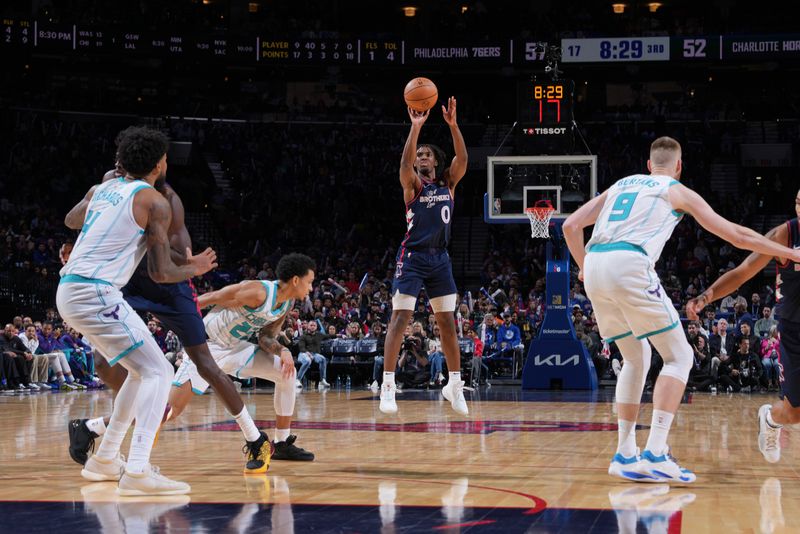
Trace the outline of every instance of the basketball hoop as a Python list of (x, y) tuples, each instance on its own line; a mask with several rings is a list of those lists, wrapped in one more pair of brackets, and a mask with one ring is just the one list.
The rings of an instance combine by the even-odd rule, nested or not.
[(532, 238), (549, 238), (549, 222), (555, 209), (549, 200), (540, 200), (535, 203), (534, 207), (526, 208), (525, 211), (530, 221)]

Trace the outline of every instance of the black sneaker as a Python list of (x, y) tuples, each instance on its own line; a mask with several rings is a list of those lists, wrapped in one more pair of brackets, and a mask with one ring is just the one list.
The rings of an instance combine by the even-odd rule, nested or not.
[(261, 431), (259, 439), (253, 442), (246, 442), (243, 451), (247, 457), (246, 465), (244, 470), (245, 474), (257, 474), (266, 473), (269, 467), (270, 460), (275, 450), (274, 445), (270, 442), (265, 434)]
[(95, 446), (95, 438), (100, 437), (94, 432), (90, 431), (86, 425), (87, 419), (75, 419), (70, 421), (68, 427), (70, 444), (69, 449), (70, 457), (77, 463), (84, 465), (88, 458), (88, 453), (91, 449), (93, 453)]
[(315, 457), (313, 453), (293, 445), (297, 438), (295, 435), (290, 435), (286, 441), (274, 443), (274, 448), (275, 450), (271, 458), (275, 460), (300, 461), (313, 461)]

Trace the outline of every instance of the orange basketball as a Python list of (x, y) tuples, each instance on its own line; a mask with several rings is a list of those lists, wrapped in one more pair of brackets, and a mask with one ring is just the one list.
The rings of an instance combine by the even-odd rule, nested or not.
[(417, 111), (423, 112), (429, 110), (436, 104), (438, 97), (438, 91), (436, 85), (429, 79), (422, 77), (417, 77), (408, 82), (404, 91), (404, 98), (407, 105)]

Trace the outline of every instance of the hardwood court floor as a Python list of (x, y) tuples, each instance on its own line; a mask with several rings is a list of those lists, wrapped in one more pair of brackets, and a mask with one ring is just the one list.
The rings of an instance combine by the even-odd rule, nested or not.
[[(0, 396), (3, 425), (0, 435), (0, 532), (28, 532), (101, 527), (104, 532), (195, 531), (202, 527), (205, 532), (424, 532), (637, 532), (663, 532), (800, 532), (800, 471), (800, 433), (796, 428), (783, 431), (783, 460), (776, 465), (765, 463), (756, 447), (756, 409), (776, 395), (696, 394), (682, 405), (673, 427), (671, 445), (680, 462), (697, 472), (698, 482), (689, 486), (637, 485), (611, 479), (605, 472), (616, 445), (616, 423), (610, 393), (522, 392), (516, 389), (495, 388), (468, 394), (471, 416), (457, 416), (436, 392), (405, 392), (398, 397), (399, 415), (382, 415), (371, 391), (305, 391), (298, 397), (294, 430), (300, 446), (317, 453), (314, 463), (273, 462), (266, 477), (243, 477), (242, 435), (213, 393), (196, 398), (180, 419), (164, 427), (152, 459), (168, 476), (191, 483), (192, 493), (188, 498), (120, 499), (114, 494), (115, 484), (86, 482), (67, 454), (66, 421), (109, 412), (112, 395), (107, 391)], [(261, 428), (271, 429), (274, 413), (270, 392), (244, 393), (245, 402)], [(639, 422), (648, 425), (652, 406), (646, 404)], [(636, 434), (642, 447), (646, 438), (646, 428)]]

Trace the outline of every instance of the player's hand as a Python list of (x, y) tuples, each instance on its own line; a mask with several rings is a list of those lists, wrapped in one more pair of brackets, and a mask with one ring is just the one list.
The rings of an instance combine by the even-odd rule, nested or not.
[(408, 112), (413, 126), (421, 127), (427, 119), (429, 115), (429, 111), (420, 112), (408, 107)]
[(293, 359), (291, 353), (288, 348), (283, 348), (280, 353), (281, 369), (283, 377), (288, 380), (296, 372)]
[(583, 269), (579, 269), (578, 276), (579, 281), (583, 282), (584, 280), (584, 274)]
[(706, 299), (695, 298), (688, 301), (685, 308), (687, 318), (691, 321), (695, 321), (699, 319), (699, 314), (702, 310), (704, 306), (700, 303)]
[(65, 243), (60, 247), (59, 254), (59, 258), (62, 265), (65, 265), (69, 259), (70, 255), (72, 251), (73, 245)]
[(192, 255), (191, 249), (187, 247), (186, 252), (186, 260), (188, 264), (194, 267), (194, 276), (200, 276), (217, 267), (217, 256), (215, 251), (209, 247), (204, 251), (196, 256)]
[(444, 119), (447, 124), (451, 126), (456, 126), (456, 109), (457, 103), (455, 97), (450, 96), (448, 100), (447, 107), (442, 104), (442, 110)]

